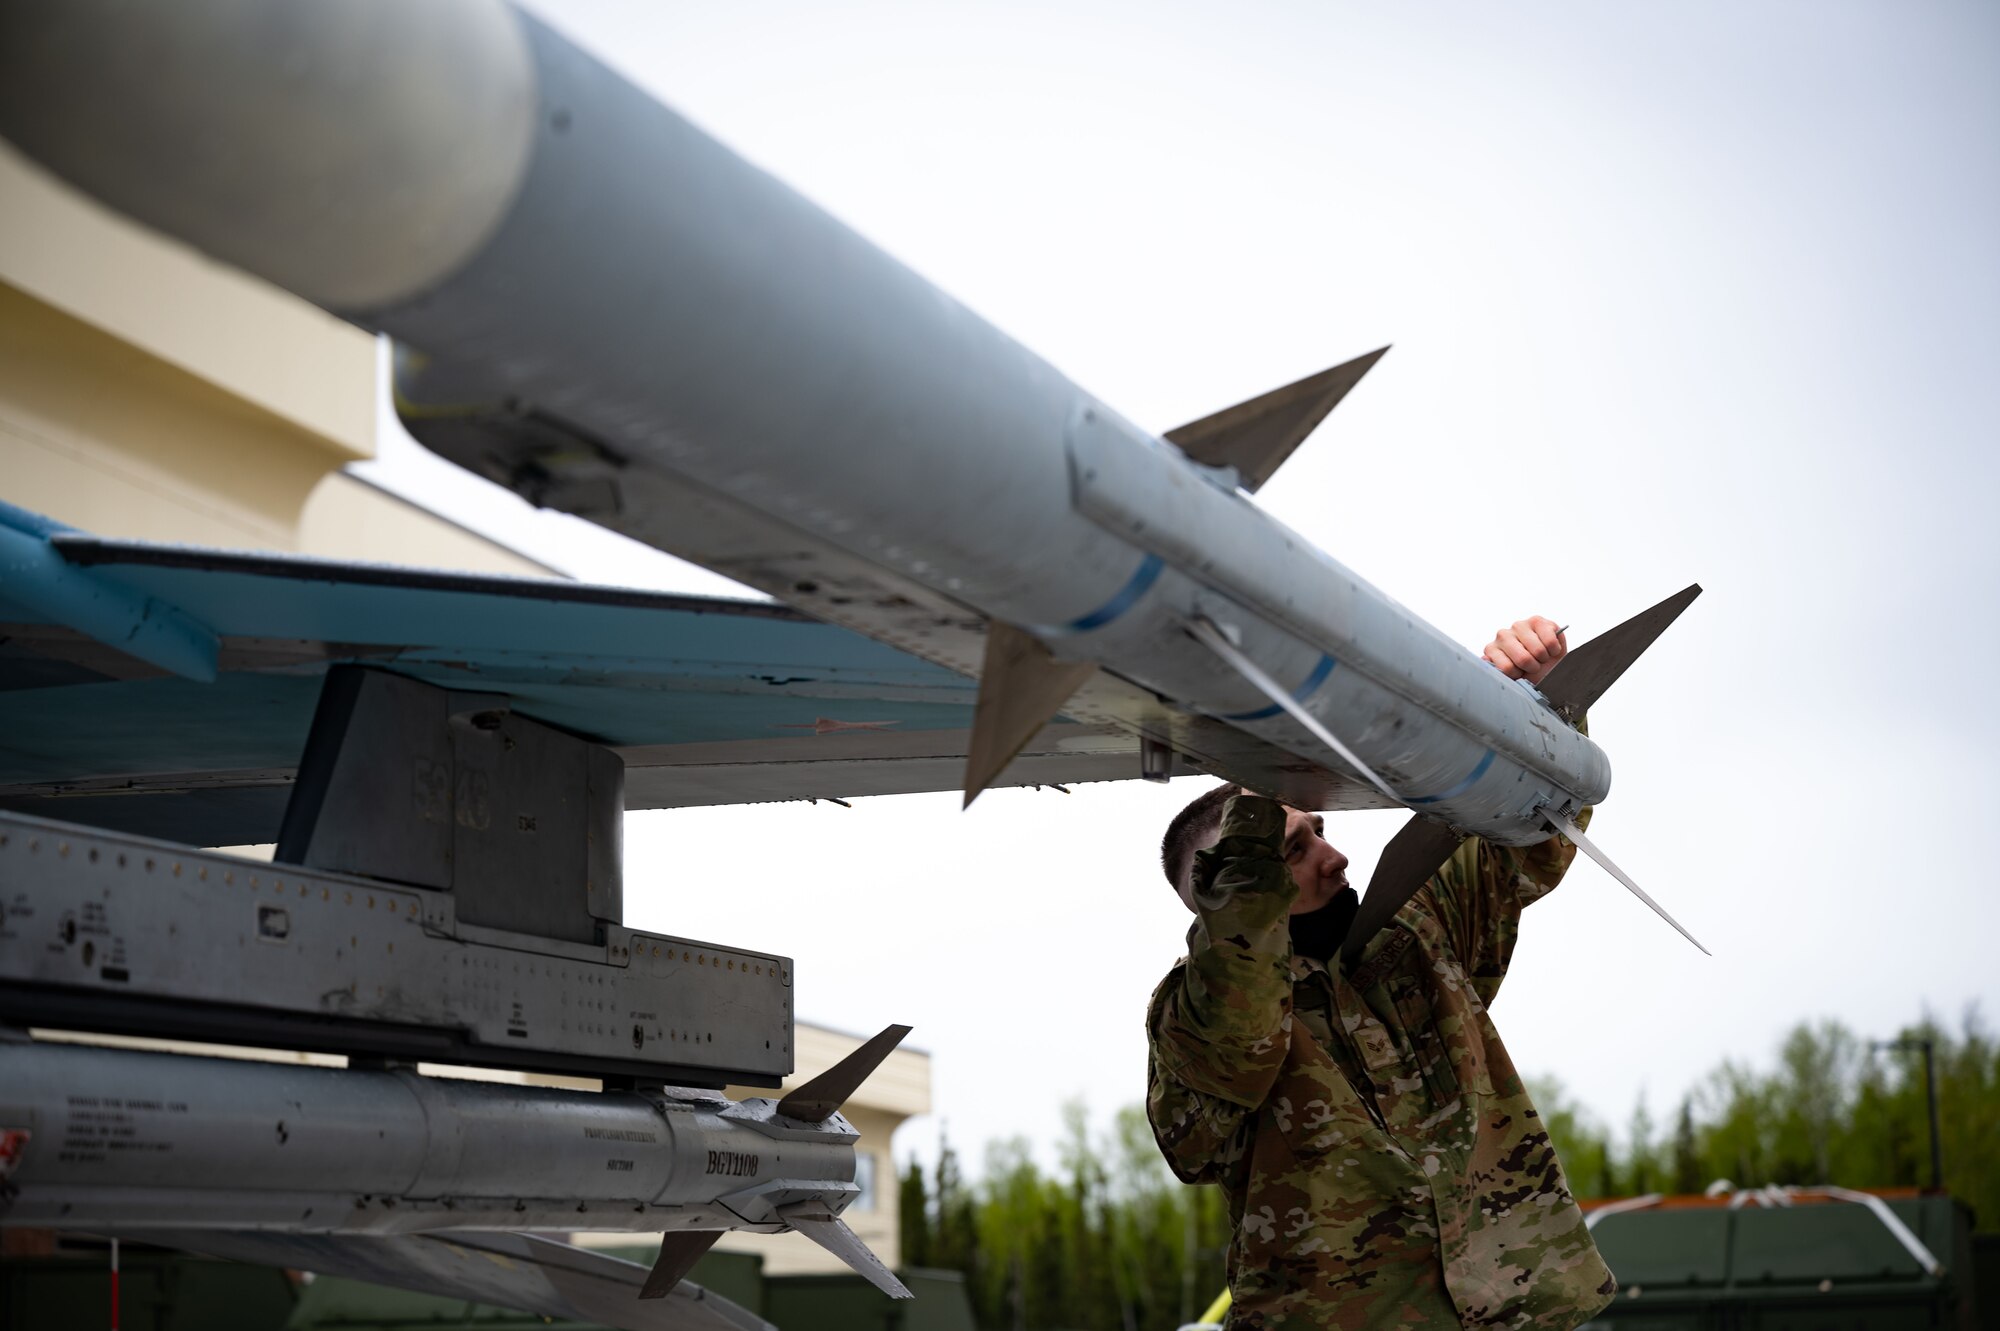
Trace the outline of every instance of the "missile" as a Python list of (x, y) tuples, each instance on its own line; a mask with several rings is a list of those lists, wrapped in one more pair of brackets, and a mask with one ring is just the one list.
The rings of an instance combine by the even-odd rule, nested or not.
[(375, 1239), (524, 1230), (666, 1232), (661, 1254), (639, 1297), (663, 1298), (724, 1231), (802, 1232), (895, 1298), (910, 1294), (839, 1217), (855, 1199), (855, 1132), (838, 1107), (909, 1030), (891, 1026), (834, 1068), (778, 1099), (730, 1100), (713, 1092), (667, 1087), (590, 1092), (424, 1076), (407, 1067), (323, 1068), (0, 1038), (0, 1122), (23, 1140), (10, 1177), (0, 1181), (0, 1222), (135, 1236), (172, 1233), (174, 1245), (224, 1251), (241, 1232), (265, 1232)]
[[(396, 407), (413, 434), (434, 451), (541, 504), (578, 514), (982, 681), (965, 783), (967, 802), (1056, 714), (1119, 725), (1212, 771), (1307, 808), (1406, 806), (1435, 831), (1409, 840), (1370, 886), (1371, 918), (1385, 919), (1465, 834), (1515, 846), (1539, 841), (1610, 791), (1609, 758), (1570, 722), (1630, 661), (1639, 632), (1612, 633), (1588, 671), (1566, 664), (1540, 694), (1512, 682), (1254, 504), (1251, 495), (1377, 361), (1378, 351), (1159, 436), (1135, 425), (859, 235), (525, 13), (498, 0), (350, 0), (337, 6), (226, 0), (129, 7), (110, 0), (10, 0), (0, 16), (0, 135), (108, 205), (397, 342)], [(1696, 587), (1639, 619), (1679, 613)]]

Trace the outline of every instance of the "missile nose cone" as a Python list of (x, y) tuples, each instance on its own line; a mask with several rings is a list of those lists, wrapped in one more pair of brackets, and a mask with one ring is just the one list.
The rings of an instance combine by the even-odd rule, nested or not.
[(476, 253), (504, 214), (526, 169), (535, 128), (535, 78), (520, 20), (497, 0), (433, 0), (419, 6), (367, 0), (320, 5), (268, 0), (177, 0), (171, 4), (122, 4), (109, 0), (12, 0), (0, 9), (0, 133), (47, 168), (121, 211), (324, 306), (345, 312), (377, 308), (421, 291)]

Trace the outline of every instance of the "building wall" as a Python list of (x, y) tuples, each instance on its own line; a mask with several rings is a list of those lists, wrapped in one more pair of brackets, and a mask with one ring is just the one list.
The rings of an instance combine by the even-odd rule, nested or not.
[(332, 558), (383, 561), (432, 568), (538, 576), (560, 576), (556, 571), (472, 531), (448, 521), (349, 472), (334, 472), (320, 481), (308, 497), (298, 524), (299, 551)]
[(145, 229), (89, 200), (0, 142), (0, 199), (7, 225), (0, 229), (0, 278), (264, 411), (283, 417), (352, 459), (372, 453), (374, 398), (354, 393), (356, 383), (373, 380), (371, 339), (359, 330), (263, 282)]
[[(290, 551), (299, 547), (299, 522), (308, 499), (324, 477), (348, 459), (339, 450), (295, 425), (9, 284), (0, 287), (0, 497), (96, 534)], [(371, 378), (358, 381), (358, 391), (370, 391)]]
[(373, 337), (281, 291), (133, 224), (79, 194), (0, 144), (0, 498), (99, 535), (302, 553), (480, 571), (548, 575), (548, 568), (339, 469), (375, 455), (377, 356)]

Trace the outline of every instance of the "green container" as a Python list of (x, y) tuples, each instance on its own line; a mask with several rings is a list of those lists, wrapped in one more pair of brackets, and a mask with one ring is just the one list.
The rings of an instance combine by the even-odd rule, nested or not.
[[(164, 1251), (126, 1246), (121, 1249), (120, 1320), (123, 1331), (281, 1331), (295, 1306), (295, 1286), (282, 1271)], [(110, 1325), (111, 1288), (108, 1244), (94, 1252), (89, 1244), (72, 1241), (60, 1255), (10, 1259), (0, 1263), (0, 1327), (8, 1331), (71, 1331)]]
[(916, 1298), (912, 1300), (892, 1300), (857, 1276), (846, 1274), (776, 1276), (765, 1278), (766, 1317), (782, 1331), (977, 1331), (961, 1272), (915, 1268), (897, 1273)]
[(1620, 1285), (1618, 1299), (1589, 1325), (1620, 1331), (1896, 1331), (1938, 1328), (1976, 1331), (1976, 1278), (1968, 1210), (1946, 1196), (1927, 1196), (1889, 1202), (1889, 1208), (1946, 1267), (1941, 1277), (1928, 1273), (1868, 1206), (1817, 1201), (1785, 1207), (1699, 1208), (1634, 1211), (1604, 1216), (1593, 1234)]

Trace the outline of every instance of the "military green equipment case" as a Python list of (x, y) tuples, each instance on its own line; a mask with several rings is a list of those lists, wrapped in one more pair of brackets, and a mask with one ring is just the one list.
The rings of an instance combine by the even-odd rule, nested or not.
[(1599, 1248), (1620, 1283), (1619, 1297), (1589, 1327), (1612, 1331), (1898, 1331), (1915, 1328), (1981, 1331), (2000, 1309), (1978, 1315), (1970, 1212), (1947, 1196), (1914, 1196), (1888, 1202), (1889, 1208), (1944, 1267), (1942, 1275), (1929, 1273), (1877, 1215), (1861, 1204), (1816, 1202), (1774, 1207), (1720, 1205), (1641, 1210), (1603, 1215), (1593, 1229)]

